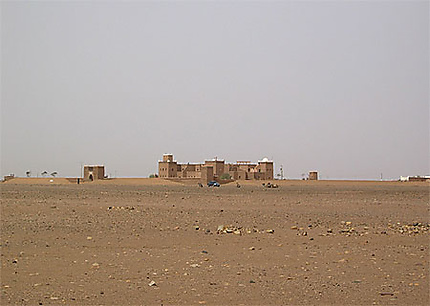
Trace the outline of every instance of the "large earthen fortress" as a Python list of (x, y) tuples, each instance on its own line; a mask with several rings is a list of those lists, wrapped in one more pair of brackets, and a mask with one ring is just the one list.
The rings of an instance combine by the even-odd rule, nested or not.
[(227, 163), (223, 160), (216, 159), (210, 160), (205, 160), (204, 163), (193, 163), (181, 164), (175, 161), (172, 154), (164, 154), (163, 159), (158, 162), (158, 172), (160, 178), (195, 178), (200, 179), (203, 181), (211, 181), (225, 177), (224, 174), (229, 174), (230, 179), (239, 180), (272, 180), (274, 176), (273, 162), (265, 158), (257, 163), (252, 163), (249, 161), (238, 161), (235, 163)]

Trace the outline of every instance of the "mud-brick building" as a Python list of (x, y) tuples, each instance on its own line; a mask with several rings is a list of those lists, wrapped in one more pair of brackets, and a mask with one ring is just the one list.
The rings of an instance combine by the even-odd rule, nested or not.
[(84, 168), (84, 173), (83, 180), (85, 181), (89, 181), (100, 180), (105, 178), (105, 167), (102, 165), (85, 165)]
[(191, 163), (183, 164), (178, 164), (174, 159), (172, 154), (164, 154), (162, 159), (158, 163), (158, 173), (160, 178), (195, 178), (200, 179), (203, 181), (210, 181), (214, 179), (214, 169), (212, 165), (198, 164), (189, 164)]
[(230, 177), (236, 180), (272, 180), (274, 176), (273, 162), (265, 158), (257, 163), (253, 163), (249, 161), (238, 161), (235, 163), (225, 163), (225, 161), (217, 159), (207, 160), (202, 163), (194, 163), (180, 164), (175, 161), (172, 154), (164, 154), (163, 159), (158, 162), (159, 176), (161, 178), (180, 178), (184, 179), (189, 178), (196, 178), (205, 181), (209, 181), (219, 179), (223, 174), (228, 173)]
[(158, 166), (159, 177), (162, 178), (173, 178), (177, 177), (177, 173), (178, 167), (177, 163), (173, 158), (173, 154), (163, 154), (163, 159), (158, 162)]
[(316, 171), (310, 171), (309, 174), (309, 180), (318, 180), (318, 172)]

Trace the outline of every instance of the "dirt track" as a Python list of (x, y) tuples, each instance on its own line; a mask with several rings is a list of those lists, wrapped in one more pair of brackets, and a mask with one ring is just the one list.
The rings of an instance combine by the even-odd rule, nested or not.
[(238, 188), (233, 184), (212, 188), (166, 183), (160, 180), (124, 180), (76, 185), (63, 183), (17, 184), (13, 180), (1, 185), (1, 304), (66, 304), (71, 305), (94, 304), (293, 304), (348, 304), (429, 305), (429, 183), (314, 182), (284, 181), (278, 189), (263, 189), (260, 183), (247, 183)]

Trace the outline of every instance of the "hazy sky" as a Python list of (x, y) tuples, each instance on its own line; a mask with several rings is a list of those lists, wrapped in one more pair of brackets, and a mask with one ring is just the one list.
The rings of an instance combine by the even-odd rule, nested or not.
[(288, 1), (212, 1), (97, 1), (15, 2), (1, 1), (1, 175), (12, 173), (22, 177), (28, 169), (35, 175), (43, 171), (58, 171), (60, 176), (79, 176), (81, 164), (104, 164), (112, 176), (146, 176), (157, 171), (157, 162), (164, 153), (173, 153), (179, 162), (199, 162), (216, 156), (227, 161), (246, 160), (256, 161), (266, 156), (275, 161), (276, 173), (282, 163), (286, 177), (297, 178), (310, 170), (319, 170), (321, 178), (378, 179), (383, 172), (384, 178), (397, 178), (401, 175), (429, 175), (429, 1), (308, 1), (304, 2)]

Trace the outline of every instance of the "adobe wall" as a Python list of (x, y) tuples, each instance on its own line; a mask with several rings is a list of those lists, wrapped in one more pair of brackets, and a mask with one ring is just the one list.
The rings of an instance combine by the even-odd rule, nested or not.
[(207, 183), (214, 180), (213, 167), (211, 166), (206, 166), (202, 167), (200, 172), (201, 174), (201, 181), (205, 183)]

